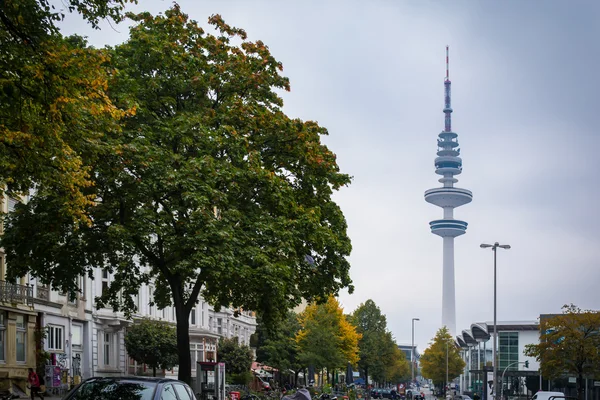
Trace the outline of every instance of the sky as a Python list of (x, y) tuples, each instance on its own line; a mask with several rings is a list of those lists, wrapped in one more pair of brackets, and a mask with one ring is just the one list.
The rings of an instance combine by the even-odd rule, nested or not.
[[(600, 2), (592, 0), (421, 1), (336, 1), (180, 0), (181, 9), (206, 28), (209, 15), (220, 14), (228, 24), (245, 29), (251, 41), (261, 39), (284, 66), (284, 75), (291, 79), (291, 92), (282, 94), (288, 116), (317, 121), (330, 132), (323, 140), (337, 155), (341, 171), (353, 175), (353, 183), (334, 195), (348, 221), (348, 232), (354, 246), (350, 259), (355, 291), (339, 295), (347, 313), (369, 299), (373, 299), (387, 317), (388, 326), (399, 343), (411, 343), (411, 318), (420, 318), (415, 327), (415, 342), (422, 351), (441, 325), (442, 268), (442, 239), (430, 233), (428, 221), (442, 218), (442, 210), (424, 201), (424, 191), (441, 185), (434, 171), (437, 134), (443, 130), (443, 81), (445, 73), (445, 46), (450, 45), (450, 77), (452, 81), (453, 130), (459, 134), (463, 171), (456, 186), (473, 191), (473, 202), (455, 210), (455, 218), (469, 222), (467, 233), (455, 240), (455, 267), (457, 330), (468, 329), (472, 323), (493, 320), (493, 252), (480, 249), (480, 243), (510, 244), (512, 249), (498, 252), (497, 305), (498, 321), (535, 321), (540, 314), (560, 312), (562, 305), (573, 303), (585, 309), (600, 309), (599, 174), (600, 136), (598, 132), (600, 81), (597, 71), (600, 60)], [(94, 31), (76, 16), (68, 16), (60, 27), (65, 34), (76, 33), (86, 35), (93, 46), (115, 45), (127, 40), (128, 25), (103, 23), (101, 31)], [(173, 5), (170, 1), (142, 0), (130, 9), (160, 13)]]

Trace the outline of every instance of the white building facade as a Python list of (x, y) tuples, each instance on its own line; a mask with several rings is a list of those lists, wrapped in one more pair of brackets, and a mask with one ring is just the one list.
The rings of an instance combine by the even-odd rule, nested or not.
[[(156, 305), (150, 305), (153, 295), (154, 287), (150, 284), (141, 287), (135, 300), (138, 311), (128, 320), (122, 312), (115, 312), (110, 308), (96, 308), (94, 300), (112, 281), (113, 277), (108, 271), (97, 268), (94, 272), (94, 279), (80, 278), (81, 293), (74, 299), (70, 299), (31, 280), (34, 294), (34, 308), (39, 317), (40, 325), (46, 333), (44, 348), (50, 355), (49, 364), (60, 368), (63, 375), (67, 372), (70, 377), (78, 376), (82, 379), (97, 376), (150, 375), (152, 371), (130, 359), (123, 344), (127, 329), (135, 319), (147, 317), (176, 324), (174, 307), (170, 306), (164, 309), (158, 309)], [(192, 310), (190, 316), (190, 352), (192, 360), (192, 376), (195, 376), (196, 361), (216, 361), (217, 344), (220, 337), (238, 337), (241, 344), (249, 345), (251, 336), (256, 330), (256, 319), (254, 313), (245, 311), (237, 313), (230, 309), (221, 309), (218, 313), (200, 297), (197, 305)], [(168, 371), (157, 371), (158, 376), (177, 377), (177, 367)], [(48, 388), (54, 386), (48, 379), (59, 379), (48, 375), (46, 379)], [(59, 382), (54, 382), (55, 386), (59, 386)]]

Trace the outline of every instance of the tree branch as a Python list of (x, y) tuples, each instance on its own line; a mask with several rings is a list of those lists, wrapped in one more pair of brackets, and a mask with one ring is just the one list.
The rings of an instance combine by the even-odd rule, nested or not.
[(198, 297), (200, 291), (203, 285), (205, 280), (206, 274), (203, 268), (199, 274), (189, 298), (184, 307), (187, 313), (189, 313), (195, 304)]

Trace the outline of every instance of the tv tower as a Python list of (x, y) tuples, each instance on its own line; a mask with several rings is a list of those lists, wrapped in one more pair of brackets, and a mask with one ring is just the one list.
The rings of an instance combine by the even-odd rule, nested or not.
[(451, 128), (451, 82), (449, 76), (449, 49), (446, 45), (446, 76), (444, 81), (445, 95), (445, 106), (443, 110), (445, 117), (445, 124), (444, 129), (438, 136), (438, 145), (437, 157), (434, 162), (437, 174), (442, 176), (439, 181), (444, 187), (427, 190), (424, 195), (426, 201), (443, 209), (443, 219), (430, 221), (431, 232), (443, 238), (443, 283), (442, 306), (442, 325), (447, 327), (453, 337), (456, 332), (454, 257), (454, 238), (465, 233), (468, 225), (465, 221), (454, 219), (454, 208), (464, 205), (472, 201), (472, 195), (471, 191), (454, 187), (458, 181), (454, 176), (462, 173), (462, 163), (457, 135)]

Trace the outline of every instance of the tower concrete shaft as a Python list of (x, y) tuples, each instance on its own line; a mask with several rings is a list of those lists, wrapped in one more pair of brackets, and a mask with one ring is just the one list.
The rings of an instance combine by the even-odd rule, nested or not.
[(425, 193), (425, 200), (443, 209), (443, 219), (430, 221), (431, 232), (443, 238), (443, 277), (442, 310), (442, 325), (447, 327), (453, 336), (456, 332), (455, 289), (454, 268), (454, 238), (465, 233), (468, 225), (465, 221), (454, 219), (453, 209), (472, 202), (472, 194), (469, 190), (453, 187), (458, 181), (454, 176), (462, 173), (462, 160), (459, 156), (460, 151), (456, 133), (452, 132), (451, 121), (451, 82), (449, 76), (449, 50), (447, 45), (446, 50), (446, 76), (444, 81), (445, 97), (443, 113), (445, 114), (444, 129), (438, 136), (438, 151), (434, 163), (437, 174), (442, 176), (438, 181), (444, 185), (440, 188), (429, 189)]

